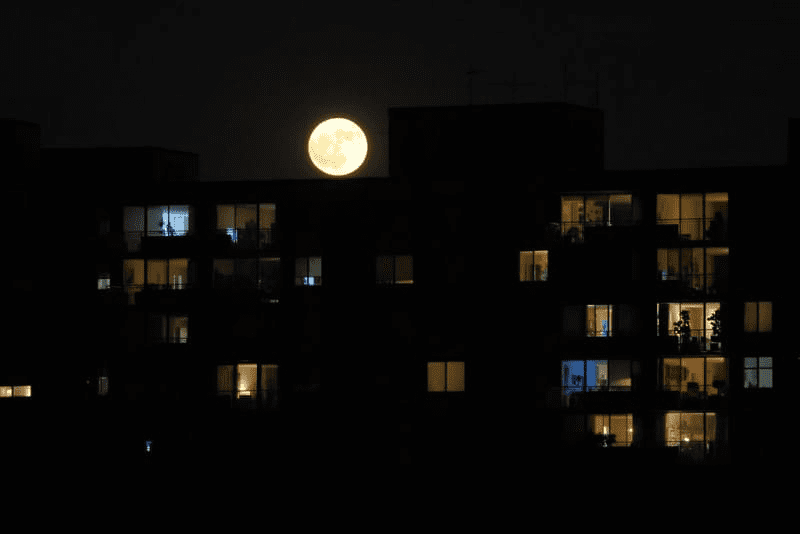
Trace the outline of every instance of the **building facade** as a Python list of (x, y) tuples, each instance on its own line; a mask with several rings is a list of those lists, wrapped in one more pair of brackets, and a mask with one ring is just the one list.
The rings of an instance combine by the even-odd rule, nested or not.
[[(24, 258), (12, 287), (17, 314), (11, 326), (40, 350), (4, 361), (0, 402), (35, 451), (45, 452), (33, 414), (51, 418), (67, 453), (108, 459), (162, 456), (175, 462), (229, 451), (265, 451), (327, 463), (470, 463), (511, 467), (556, 461), (566, 469), (587, 465), (760, 464), (791, 454), (776, 436), (789, 420), (799, 356), (787, 339), (794, 318), (783, 229), (789, 228), (789, 209), (777, 204), (778, 187), (798, 174), (794, 166), (643, 171), (604, 171), (601, 111), (560, 103), (456, 108), (390, 109), (390, 178), (372, 178), (215, 182), (197, 182), (197, 155), (154, 148), (39, 149), (36, 124), (4, 121), (16, 192), (14, 218), (29, 221), (40, 241), (16, 235), (13, 246)], [(43, 191), (37, 184), (54, 176), (74, 177)], [(536, 126), (520, 135), (515, 120)], [(44, 301), (53, 320), (40, 322)]]

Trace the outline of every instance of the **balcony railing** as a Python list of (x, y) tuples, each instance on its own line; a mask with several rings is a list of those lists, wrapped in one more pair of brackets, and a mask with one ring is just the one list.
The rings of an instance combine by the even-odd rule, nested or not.
[(695, 241), (705, 240), (722, 241), (727, 239), (727, 226), (725, 222), (712, 218), (682, 218), (678, 219), (657, 219), (657, 225), (678, 227), (679, 239)]
[(252, 250), (268, 248), (274, 244), (274, 233), (272, 228), (262, 229), (251, 229), (253, 228), (239, 229), (230, 228), (226, 229), (217, 229), (216, 234), (218, 239), (228, 243), (233, 247), (240, 250)]
[(678, 289), (686, 294), (699, 295), (718, 295), (727, 287), (727, 279), (723, 276), (712, 274), (680, 274), (673, 271), (661, 270), (657, 270), (657, 281), (677, 284)]

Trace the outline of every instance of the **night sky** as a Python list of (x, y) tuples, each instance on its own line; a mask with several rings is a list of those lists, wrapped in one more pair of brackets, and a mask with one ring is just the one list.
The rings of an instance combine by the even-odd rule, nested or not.
[(388, 177), (388, 106), (467, 105), (469, 66), (482, 71), (473, 77), (473, 104), (512, 103), (511, 87), (499, 85), (517, 76), (518, 86), (515, 102), (564, 101), (564, 67), (566, 63), (567, 102), (600, 107), (606, 114), (606, 169), (628, 169), (785, 164), (787, 117), (799, 117), (800, 3), (787, 0), (719, 4), (715, 2), (644, 3), (635, 11), (605, 2), (412, 1), (388, 0), (333, 2), (298, 0), (283, 2), (144, 2), (78, 2), (82, 7), (47, 8), (43, 3), (4, 3), (0, 10), (0, 116), (40, 123), (43, 146), (157, 146), (199, 153), (201, 180), (238, 180), (318, 177), (306, 160), (307, 135), (319, 120), (341, 111), (366, 129), (372, 152), (367, 164), (354, 176)]

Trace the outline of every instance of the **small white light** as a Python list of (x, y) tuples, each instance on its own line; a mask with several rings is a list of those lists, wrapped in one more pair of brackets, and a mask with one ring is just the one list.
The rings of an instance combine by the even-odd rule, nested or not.
[(150, 452), (151, 448), (151, 441), (145, 441), (146, 447), (146, 452)]

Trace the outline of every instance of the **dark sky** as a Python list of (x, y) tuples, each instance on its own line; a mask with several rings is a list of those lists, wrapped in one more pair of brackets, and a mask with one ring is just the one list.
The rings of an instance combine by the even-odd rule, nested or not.
[(567, 102), (594, 106), (596, 72), (599, 76), (598, 104), (606, 113), (606, 168), (615, 169), (785, 164), (787, 116), (799, 116), (800, 3), (791, 1), (731, 2), (642, 3), (636, 12), (607, 2), (410, 1), (384, 0), (333, 2), (298, 0), (284, 2), (78, 2), (82, 7), (45, 8), (42, 3), (25, 3), (24, 7), (0, 7), (0, 116), (40, 123), (43, 146), (148, 145), (199, 152), (201, 179), (266, 179), (315, 177), (305, 158), (307, 135), (320, 117), (341, 111), (361, 123), (370, 139), (371, 159), (357, 176), (387, 176), (388, 106), (467, 105), (468, 66), (485, 71), (474, 77), (473, 103), (511, 103), (511, 88), (493, 84), (510, 80), (515, 71), (519, 83), (537, 83), (516, 89), (517, 102), (564, 100), (564, 63), (568, 75)]

